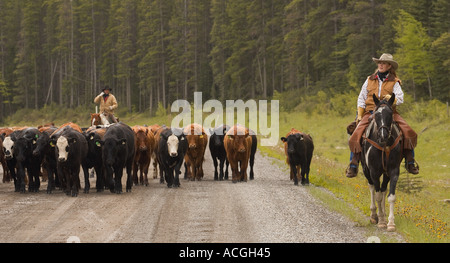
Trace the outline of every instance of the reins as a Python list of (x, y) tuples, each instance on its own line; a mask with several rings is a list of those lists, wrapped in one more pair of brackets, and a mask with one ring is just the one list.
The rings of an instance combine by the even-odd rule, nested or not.
[[(366, 133), (363, 134), (363, 139), (368, 142), (377, 149), (381, 151), (382, 151), (382, 164), (384, 172), (385, 174), (387, 171), (387, 162), (389, 159), (390, 153), (392, 149), (396, 147), (399, 143), (402, 137), (402, 132), (399, 128), (399, 132), (397, 136), (397, 137), (392, 145), (387, 145), (383, 147), (376, 142), (370, 139), (366, 136)], [(391, 126), (389, 129), (387, 126), (383, 126), (379, 127), (377, 131), (378, 131), (383, 128), (385, 128), (388, 130), (389, 134), (388, 138), (392, 138), (392, 128), (394, 124), (395, 126), (395, 122), (392, 122)], [(386, 162), (385, 162), (383, 153), (387, 154), (386, 155)], [(390, 105), (385, 105), (388, 106)], [(376, 122), (375, 125), (376, 127)]]

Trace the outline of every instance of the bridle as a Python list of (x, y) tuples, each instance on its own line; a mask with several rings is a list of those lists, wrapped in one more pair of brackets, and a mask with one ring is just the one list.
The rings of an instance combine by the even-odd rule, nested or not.
[[(389, 159), (390, 153), (392, 149), (393, 149), (399, 144), (402, 137), (402, 133), (400, 129), (397, 137), (392, 145), (386, 145), (382, 146), (376, 142), (368, 138), (364, 132), (363, 137), (363, 139), (368, 142), (377, 149), (381, 151), (382, 151), (382, 164), (384, 172), (385, 174), (387, 171), (387, 162)], [(376, 127), (377, 125), (374, 119), (373, 119), (375, 127), (377, 131), (377, 136), (379, 136), (380, 132), (382, 129), (386, 129), (388, 132), (388, 139), (392, 137), (392, 129), (395, 123), (393, 120), (390, 126), (390, 127), (383, 125), (379, 127)], [(380, 106), (386, 106), (390, 108), (392, 110), (391, 106), (387, 104), (383, 103), (379, 105), (378, 105), (376, 109), (377, 111)], [(386, 162), (384, 159), (384, 155), (383, 153), (387, 154), (386, 155)]]

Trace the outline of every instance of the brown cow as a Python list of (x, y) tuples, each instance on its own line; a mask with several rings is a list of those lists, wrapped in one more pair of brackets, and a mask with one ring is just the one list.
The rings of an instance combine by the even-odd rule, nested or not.
[(61, 133), (64, 128), (64, 127), (69, 126), (75, 130), (81, 133), (83, 133), (81, 127), (78, 125), (74, 123), (71, 122), (67, 123), (66, 123), (62, 125), (49, 136), (52, 137), (54, 135)]
[(250, 136), (248, 128), (243, 127), (238, 125), (234, 125), (226, 134), (224, 141), (225, 150), (227, 154), (228, 161), (229, 161), (232, 172), (232, 182), (235, 183), (239, 181), (247, 182), (247, 169), (249, 161), (251, 151), (252, 141), (252, 136)]
[(156, 179), (157, 177), (157, 172), (158, 174), (157, 167), (158, 163), (157, 158), (157, 153), (158, 141), (159, 135), (157, 139), (157, 134), (158, 134), (162, 131), (162, 127), (165, 127), (165, 125), (162, 126), (158, 124), (154, 124), (147, 127), (153, 134), (154, 136), (154, 149), (152, 157), (153, 159), (153, 179)]
[(185, 157), (185, 179), (188, 178), (193, 181), (195, 181), (195, 179), (200, 180), (203, 178), (203, 164), (205, 151), (207, 146), (208, 138), (202, 126), (194, 123), (189, 125), (185, 127), (183, 132), (186, 136), (188, 144), (188, 148)]
[(139, 184), (138, 183), (138, 179), (137, 172), (139, 168), (140, 173), (139, 180), (141, 185), (148, 186), (148, 178), (147, 176), (149, 167), (154, 149), (154, 141), (155, 143), (153, 132), (147, 127), (137, 125), (132, 127), (135, 134), (135, 155), (133, 165), (133, 177), (135, 185)]

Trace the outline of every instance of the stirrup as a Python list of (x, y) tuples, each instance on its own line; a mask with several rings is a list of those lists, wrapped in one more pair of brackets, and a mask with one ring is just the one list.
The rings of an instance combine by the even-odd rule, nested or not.
[[(346, 177), (349, 178), (353, 178), (357, 176), (358, 172), (358, 166), (357, 166), (353, 164), (353, 165), (357, 167), (351, 167), (352, 164), (351, 164), (349, 165), (348, 166), (346, 170)], [(350, 173), (351, 169), (355, 169), (355, 173)]]
[[(410, 162), (406, 162), (406, 163), (405, 167), (407, 172), (413, 174), (418, 174), (419, 172), (419, 164), (417, 163), (418, 162), (414, 160)], [(409, 168), (410, 165), (414, 165), (413, 166), (412, 170), (413, 169), (417, 170), (417, 172), (410, 171)]]

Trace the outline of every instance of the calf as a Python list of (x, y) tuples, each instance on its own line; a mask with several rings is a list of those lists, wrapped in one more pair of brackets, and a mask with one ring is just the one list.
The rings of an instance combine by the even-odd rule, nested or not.
[(120, 194), (122, 193), (122, 181), (123, 169), (126, 168), (127, 175), (126, 188), (126, 192), (131, 192), (132, 184), (132, 168), (135, 152), (135, 136), (133, 130), (127, 125), (121, 122), (112, 125), (108, 128), (101, 142), (102, 146), (102, 159), (106, 174), (106, 183), (110, 188), (110, 192)]
[(225, 150), (227, 154), (227, 158), (230, 164), (232, 172), (232, 182), (235, 183), (239, 181), (247, 182), (247, 169), (249, 161), (251, 150), (252, 142), (252, 138), (249, 134), (249, 130), (246, 128), (241, 126), (235, 125), (227, 132), (224, 141)]
[(101, 142), (103, 139), (105, 132), (106, 134), (107, 127), (92, 127), (87, 129), (84, 133), (88, 144), (87, 165), (88, 168), (94, 168), (97, 177), (96, 180), (96, 186), (97, 192), (102, 192), (105, 188), (106, 184), (105, 173), (103, 166), (102, 155), (102, 146)]
[(23, 130), (22, 130), (18, 137), (17, 136), (14, 142), (14, 150), (13, 154), (16, 161), (17, 172), (16, 191), (25, 192), (25, 181), (26, 171), (28, 174), (28, 182), (29, 180), (28, 189), (29, 192), (39, 192), (40, 183), (39, 174), (42, 157), (33, 155), (33, 150), (35, 149), (37, 140), (41, 134), (37, 128), (28, 128)]
[(65, 193), (74, 197), (78, 196), (79, 189), (81, 188), (79, 176), (81, 165), (83, 168), (85, 183), (85, 192), (87, 193), (90, 187), (88, 170), (86, 162), (86, 159), (88, 151), (88, 146), (85, 137), (79, 132), (71, 128), (67, 128), (61, 133), (56, 142), (55, 150), (55, 154), (57, 161), (57, 167), (58, 173), (65, 182)]
[[(209, 148), (210, 150), (211, 156), (213, 160), (215, 170), (214, 175), (214, 180), (228, 180), (228, 170), (229, 162), (226, 156), (226, 153), (224, 145), (224, 138), (226, 134), (230, 127), (227, 125), (222, 125), (210, 130)], [(220, 175), (218, 169), (218, 164), (220, 161)], [(226, 162), (226, 169), (224, 174), (224, 166)]]
[(195, 181), (195, 179), (200, 180), (203, 178), (203, 166), (204, 156), (207, 145), (208, 139), (206, 134), (202, 126), (194, 123), (189, 125), (184, 128), (184, 132), (186, 139), (188, 143), (188, 147), (187, 151), (185, 155), (185, 179), (188, 178), (193, 181)]
[(281, 137), (281, 141), (285, 142), (284, 143), (285, 153), (287, 158), (286, 163), (290, 165), (290, 174), (291, 180), (293, 179), (295, 185), (298, 185), (298, 173), (301, 169), (300, 175), (301, 175), (301, 185), (309, 184), (309, 177), (310, 165), (314, 148), (313, 142), (311, 136), (308, 134), (303, 133), (293, 128), (285, 137)]
[(165, 179), (169, 188), (174, 187), (179, 187), (180, 185), (179, 177), (180, 171), (181, 166), (188, 147), (187, 141), (181, 129), (174, 129), (166, 128), (161, 131), (159, 140), (158, 149), (158, 159), (160, 166), (160, 168), (163, 172), (165, 176)]
[(138, 183), (137, 171), (140, 170), (140, 177), (139, 175), (140, 184), (143, 185), (148, 186), (148, 173), (149, 167), (153, 153), (154, 145), (154, 141), (155, 143), (153, 132), (147, 127), (137, 125), (132, 127), (135, 134), (135, 155), (133, 163), (133, 177), (135, 185), (139, 184)]

